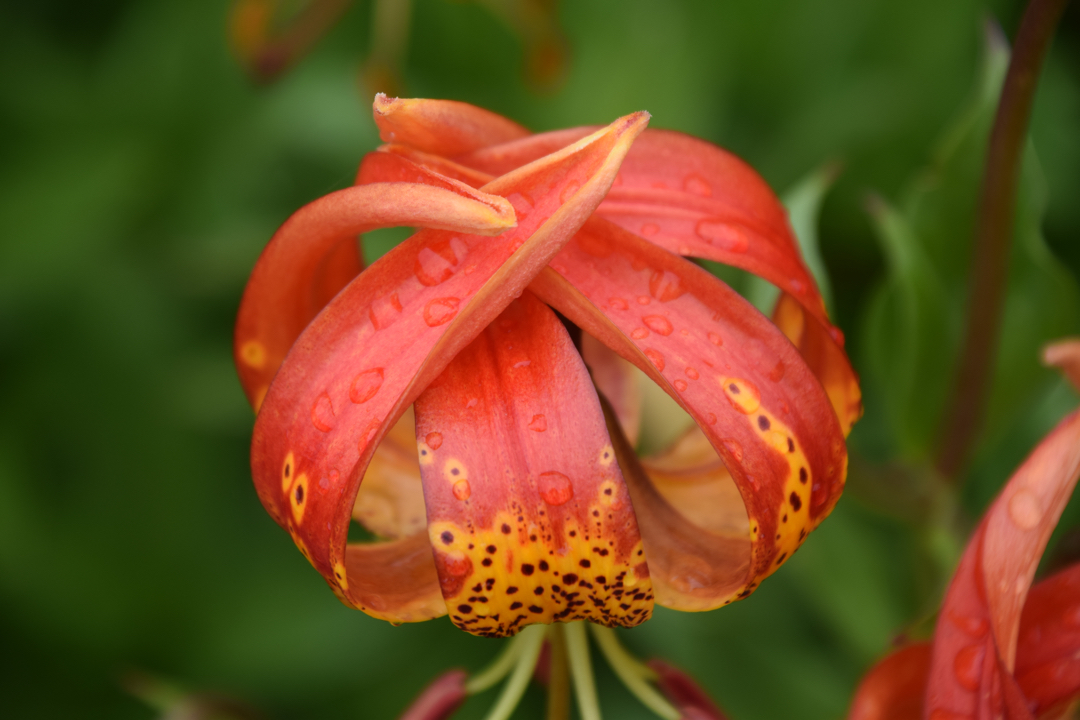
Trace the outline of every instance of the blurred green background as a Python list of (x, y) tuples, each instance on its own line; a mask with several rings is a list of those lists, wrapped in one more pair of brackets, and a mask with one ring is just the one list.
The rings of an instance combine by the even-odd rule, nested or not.
[[(362, 154), (378, 143), (360, 70), (370, 48), (372, 2), (357, 2), (310, 53), (273, 84), (253, 83), (228, 48), (228, 4), (203, 0), (42, 0), (0, 5), (0, 658), (0, 714), (9, 717), (151, 718), (158, 713), (120, 687), (123, 673), (142, 669), (185, 691), (218, 691), (253, 704), (271, 718), (393, 718), (431, 677), (452, 664), (477, 669), (500, 647), (438, 621), (394, 628), (341, 606), (258, 503), (246, 460), (252, 419), (230, 364), (231, 326), (243, 284), (263, 244), (293, 209), (350, 182)], [(927, 471), (958, 342), (975, 197), (997, 74), (987, 69), (984, 21), (995, 17), (1011, 38), (1023, 7), (1020, 2), (796, 0), (565, 0), (553, 16), (569, 48), (562, 83), (539, 90), (528, 80), (523, 38), (481, 3), (416, 0), (400, 77), (404, 95), (462, 99), (499, 111), (537, 130), (608, 121), (638, 109), (652, 112), (652, 125), (697, 134), (739, 153), (781, 193), (830, 160), (844, 169), (824, 200), (817, 229), (835, 300), (835, 314), (865, 384), (867, 415), (853, 433), (850, 488), (836, 511), (793, 560), (747, 601), (702, 616), (663, 611), (623, 639), (642, 656), (661, 655), (692, 672), (734, 719), (839, 718), (860, 675), (897, 635), (933, 614), (965, 530), (941, 525), (942, 494)], [(1080, 331), (1080, 9), (1073, 5), (1059, 30), (1038, 93), (1022, 188), (1004, 337), (987, 424), (958, 498), (971, 523), (1038, 438), (1078, 400), (1036, 357), (1042, 341)], [(601, 668), (601, 702), (611, 718), (651, 717)], [(1050, 553), (1063, 558), (1080, 512), (1070, 506)], [(518, 716), (540, 718), (543, 696), (533, 688)], [(491, 694), (468, 703), (459, 717), (481, 717)]]

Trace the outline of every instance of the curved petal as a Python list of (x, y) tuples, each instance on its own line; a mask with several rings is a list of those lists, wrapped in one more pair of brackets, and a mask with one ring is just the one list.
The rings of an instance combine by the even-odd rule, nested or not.
[(529, 131), (515, 122), (485, 109), (462, 102), (446, 100), (390, 98), (379, 92), (375, 97), (373, 105), (374, 118), (383, 141), (401, 143), (429, 153), (450, 157), (529, 135)]
[(680, 609), (708, 609), (747, 595), (793, 553), (806, 536), (830, 511), (843, 489), (847, 460), (842, 431), (825, 393), (794, 348), (772, 324), (730, 288), (697, 266), (605, 221), (593, 217), (531, 286), (541, 298), (643, 370), (693, 416), (728, 468), (740, 490), (749, 516), (753, 556), (749, 573), (738, 581), (737, 593), (726, 597), (713, 593), (733, 580), (698, 589), (685, 581), (683, 590), (670, 593), (660, 582), (665, 570), (654, 557), (649, 527), (635, 498), (642, 533), (657, 589), (658, 602)]
[(234, 357), (241, 383), (252, 407), (258, 409), (270, 383), (293, 342), (324, 305), (361, 270), (355, 236), (376, 228), (403, 225), (440, 228), (462, 232), (496, 234), (515, 224), (513, 208), (501, 197), (478, 192), (458, 182), (435, 178), (425, 183), (379, 183), (339, 190), (309, 204), (294, 213), (275, 234), (262, 253), (248, 281), (240, 305), (234, 333)]
[(597, 390), (609, 400), (630, 443), (636, 445), (641, 426), (642, 406), (642, 392), (638, 381), (639, 374), (634, 366), (605, 345), (588, 334), (583, 334), (581, 341), (581, 356), (589, 370)]
[(554, 313), (529, 293), (524, 293), (454, 360), (416, 401), (417, 436), (432, 549), (451, 620), (462, 629), (481, 636), (509, 636), (529, 624), (587, 619), (607, 626), (638, 625), (652, 615), (652, 587), (634, 514), (590, 378), (568, 335)]
[(847, 720), (921, 720), (923, 716), (923, 696), (926, 688), (931, 656), (931, 642), (921, 642), (909, 645), (888, 655), (863, 676), (853, 699)]
[(1039, 558), (1080, 473), (1080, 412), (1075, 412), (1063, 420), (1034, 450), (1005, 486), (987, 512), (968, 545), (945, 598), (936, 629), (926, 705), (927, 715), (952, 713), (958, 718), (991, 718), (1008, 711), (1011, 717), (1031, 717), (1029, 711), (1014, 699), (1021, 695), (1012, 674), (1021, 610)]
[(418, 151), (403, 145), (392, 144), (381, 146), (377, 151), (366, 154), (362, 161), (355, 180), (356, 186), (381, 182), (418, 182), (458, 188), (462, 185), (472, 188), (478, 188), (493, 180), (492, 176), (465, 168), (442, 158)]
[(381, 538), (398, 539), (422, 532), (426, 526), (426, 515), (415, 438), (415, 416), (410, 407), (388, 432), (379, 445), (368, 466), (353, 505), (352, 517)]
[(492, 144), (455, 157), (455, 162), (473, 169), (496, 176), (507, 173), (514, 169), (560, 149), (598, 130), (597, 126), (581, 126), (530, 135), (500, 144)]
[[(350, 512), (361, 478), (380, 439), (419, 394), (525, 287), (581, 226), (606, 192), (629, 145), (647, 123), (648, 114), (640, 113), (621, 119), (579, 143), (488, 184), (483, 192), (529, 199), (529, 212), (518, 214), (518, 226), (493, 239), (431, 230), (421, 231), (376, 262), (344, 289), (302, 333), (272, 384), (256, 421), (252, 445), (252, 470), (261, 501), (278, 523), (289, 529), (314, 566), (349, 603), (379, 618), (402, 622), (428, 619), (436, 601), (444, 612), (437, 582), (428, 587), (418, 610), (402, 597), (390, 604), (383, 578), (387, 570), (379, 560), (366, 557), (381, 546), (354, 545), (345, 551)], [(432, 581), (436, 575), (428, 550), (425, 561)]]
[(1015, 672), (1018, 683), (1026, 696), (1035, 704), (1034, 711), (1037, 716), (1080, 695), (1080, 564), (1076, 564), (1034, 585), (1028, 595), (1021, 619), (1017, 646)]

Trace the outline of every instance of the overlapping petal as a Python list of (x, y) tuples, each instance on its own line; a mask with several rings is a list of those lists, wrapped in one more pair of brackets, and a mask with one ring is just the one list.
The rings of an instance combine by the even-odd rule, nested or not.
[[(647, 123), (648, 115), (640, 113), (621, 119), (577, 143), (496, 180), (482, 190), (488, 194), (529, 199), (527, 212), (517, 212), (518, 226), (494, 238), (431, 230), (421, 231), (375, 263), (340, 292), (299, 337), (271, 387), (256, 422), (252, 448), (252, 466), (259, 495), (270, 514), (291, 533), (298, 546), (345, 601), (376, 616), (395, 621), (415, 621), (445, 613), (425, 537), (385, 544), (345, 546), (350, 512), (363, 473), (380, 439), (419, 394), (525, 287), (588, 218), (607, 191), (631, 142)], [(410, 591), (390, 598), (386, 591), (391, 571), (414, 579)], [(385, 555), (396, 544), (403, 548), (388, 566)]]

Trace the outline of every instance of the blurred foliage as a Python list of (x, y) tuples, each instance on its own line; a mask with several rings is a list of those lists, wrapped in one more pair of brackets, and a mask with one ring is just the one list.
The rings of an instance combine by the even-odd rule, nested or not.
[[(230, 365), (231, 322), (246, 275), (273, 229), (304, 202), (349, 183), (361, 155), (378, 143), (358, 62), (370, 53), (372, 3), (356, 3), (318, 44), (273, 85), (255, 86), (228, 50), (228, 8), (221, 2), (162, 0), (46, 1), (0, 5), (0, 552), (0, 687), (5, 717), (150, 718), (156, 712), (125, 691), (120, 679), (134, 667), (194, 692), (238, 697), (272, 718), (392, 718), (429, 679), (449, 665), (479, 668), (499, 645), (462, 634), (444, 621), (394, 628), (342, 607), (261, 508), (250, 484), (247, 451), (252, 419)], [(560, 4), (558, 19), (569, 48), (563, 85), (541, 95), (525, 80), (523, 38), (481, 4), (416, 0), (400, 79), (408, 95), (464, 99), (500, 111), (538, 130), (610, 120), (635, 109), (651, 110), (654, 124), (707, 137), (745, 157), (778, 189), (790, 188), (832, 160), (844, 168), (825, 198), (817, 233), (838, 319), (866, 385), (867, 417), (855, 428), (850, 492), (802, 551), (749, 600), (704, 616), (664, 612), (623, 638), (641, 655), (662, 654), (694, 674), (734, 718), (838, 718), (861, 672), (935, 602), (943, 570), (959, 537), (1041, 435), (1078, 400), (1034, 356), (1040, 341), (1080, 330), (1075, 280), (1080, 264), (1080, 10), (1067, 12), (1039, 90), (1025, 168), (1002, 346), (986, 430), (960, 496), (959, 526), (932, 533), (946, 500), (927, 468), (956, 350), (974, 206), (995, 84), (982, 63), (983, 19), (991, 14), (1011, 35), (1021, 7), (1016, 2), (811, 0), (740, 3), (699, 0), (577, 0)], [(601, 695), (609, 717), (648, 717), (602, 670)], [(798, 226), (813, 228), (814, 196), (787, 194)], [(532, 689), (518, 715), (539, 718), (543, 698)], [(460, 717), (480, 717), (489, 697), (468, 702)], [(1072, 506), (1059, 532), (1080, 522)]]

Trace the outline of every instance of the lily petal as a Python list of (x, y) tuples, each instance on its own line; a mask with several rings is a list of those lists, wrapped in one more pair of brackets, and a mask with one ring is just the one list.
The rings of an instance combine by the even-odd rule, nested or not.
[(931, 656), (931, 642), (921, 642), (909, 645), (888, 655), (871, 669), (861, 680), (850, 709), (847, 720), (922, 720), (923, 698), (926, 688)]
[(642, 412), (642, 392), (638, 380), (640, 375), (634, 366), (605, 345), (588, 334), (583, 334), (581, 340), (581, 356), (589, 369), (596, 389), (609, 400), (630, 443), (635, 446), (640, 431)]
[(426, 526), (426, 515), (415, 438), (415, 416), (410, 408), (388, 432), (379, 445), (366, 471), (353, 505), (352, 517), (381, 538), (398, 539), (423, 532)]
[(1031, 717), (1029, 710), (1014, 699), (1021, 694), (1012, 675), (1021, 612), (1037, 563), (1080, 473), (1080, 411), (1067, 416), (1032, 452), (990, 507), (968, 545), (945, 598), (936, 629), (926, 707), (927, 715), (954, 713), (957, 718), (989, 718), (1008, 709), (1012, 717)]
[(749, 575), (738, 580), (733, 596), (716, 595), (717, 584), (692, 590), (688, 581), (684, 590), (668, 595), (659, 578), (665, 574), (651, 547), (650, 528), (635, 497), (642, 533), (656, 584), (658, 603), (681, 609), (708, 609), (747, 595), (786, 560), (832, 508), (843, 489), (847, 460), (842, 431), (822, 387), (784, 336), (743, 298), (701, 268), (604, 220), (593, 218), (530, 287), (552, 306), (648, 374), (697, 421), (731, 473), (742, 494), (749, 518), (753, 555)]
[(607, 626), (638, 625), (652, 615), (652, 589), (634, 514), (589, 376), (564, 327), (550, 310), (527, 291), (462, 352), (416, 401), (417, 436), (431, 544), (450, 616), (458, 627), (481, 636), (509, 636), (528, 624), (587, 619)]
[(1017, 646), (1015, 673), (1018, 682), (1024, 693), (1035, 705), (1034, 709), (1036, 716), (1080, 695), (1080, 591), (1080, 564), (1076, 564), (1034, 585), (1029, 594), (1022, 614)]
[(493, 239), (426, 229), (399, 245), (351, 282), (302, 333), (271, 386), (254, 428), (251, 466), (261, 501), (278, 523), (289, 530), (310, 561), (347, 602), (379, 618), (401, 622), (419, 621), (444, 612), (429, 549), (410, 557), (424, 566), (410, 577), (430, 577), (429, 587), (415, 582), (416, 597), (389, 596), (381, 544), (345, 546), (350, 514), (361, 479), (379, 441), (429, 383), (519, 294), (582, 225), (606, 193), (630, 144), (648, 122), (647, 113), (628, 116), (574, 145), (490, 183), (483, 190), (530, 206), (517, 214), (518, 226)]
[(515, 225), (513, 207), (503, 198), (482, 193), (462, 184), (429, 174), (426, 183), (378, 183), (336, 191), (301, 208), (286, 221), (266, 246), (249, 278), (240, 306), (234, 334), (234, 357), (242, 385), (251, 405), (257, 410), (275, 373), (297, 337), (312, 319), (361, 269), (356, 235), (378, 228), (400, 225), (441, 228), (461, 232), (495, 234)]
[(375, 97), (373, 108), (375, 121), (383, 141), (406, 144), (424, 152), (451, 157), (491, 145), (505, 142), (529, 135), (528, 129), (502, 116), (482, 108), (462, 102), (445, 100), (390, 98), (380, 92)]

